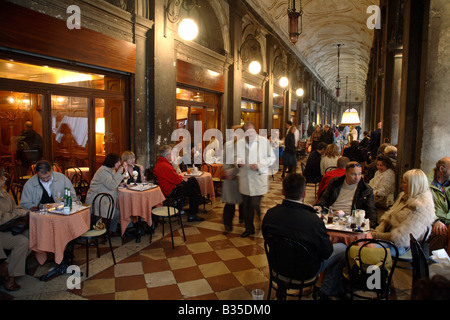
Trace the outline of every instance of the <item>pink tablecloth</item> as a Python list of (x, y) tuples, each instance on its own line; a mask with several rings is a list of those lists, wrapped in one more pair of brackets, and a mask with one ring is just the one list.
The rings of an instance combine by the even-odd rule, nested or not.
[(365, 233), (351, 232), (337, 231), (327, 230), (327, 233), (330, 237), (331, 242), (334, 244), (334, 243), (338, 243), (340, 242), (346, 244), (347, 246), (351, 244), (353, 242), (357, 240), (366, 238), (367, 239), (372, 239), (372, 236), (370, 232)]
[(139, 191), (129, 190), (125, 188), (119, 188), (118, 197), (118, 207), (120, 211), (120, 216), (121, 234), (123, 235), (127, 227), (131, 221), (131, 216), (140, 216), (150, 227), (152, 224), (152, 218), (151, 216), (152, 208), (156, 206), (161, 205), (165, 198), (159, 186), (155, 188), (144, 191)]
[[(210, 198), (213, 203), (215, 202), (215, 195), (213, 182), (211, 174), (208, 172), (202, 172), (204, 173), (200, 176), (194, 176), (199, 184), (202, 195), (205, 196), (209, 195)], [(187, 172), (182, 172), (180, 175), (184, 176)]]
[(38, 212), (30, 212), (29, 235), (29, 248), (36, 252), (36, 258), (41, 265), (44, 264), (47, 258), (47, 252), (52, 252), (55, 256), (55, 263), (61, 264), (66, 246), (70, 241), (75, 239), (90, 229), (90, 209), (87, 207), (80, 211), (67, 216), (49, 213), (42, 215)]

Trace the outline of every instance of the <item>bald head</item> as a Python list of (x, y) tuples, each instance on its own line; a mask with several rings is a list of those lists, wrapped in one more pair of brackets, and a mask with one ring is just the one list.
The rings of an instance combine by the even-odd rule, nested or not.
[(439, 181), (441, 183), (445, 182), (446, 180), (450, 180), (450, 157), (445, 157), (441, 159), (436, 163), (436, 177)]

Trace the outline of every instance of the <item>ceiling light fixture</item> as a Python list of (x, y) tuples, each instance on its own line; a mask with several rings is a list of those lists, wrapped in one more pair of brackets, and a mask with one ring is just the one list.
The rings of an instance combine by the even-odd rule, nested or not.
[[(290, 42), (294, 45), (296, 44), (298, 40), (298, 36), (302, 33), (302, 17), (303, 13), (302, 8), (302, 1), (300, 0), (300, 7), (298, 12), (296, 11), (295, 4), (295, 0), (289, 0), (288, 5), (288, 10), (287, 10), (289, 21), (289, 36)], [(300, 19), (300, 32), (299, 29), (299, 17)]]
[(343, 44), (337, 44), (338, 52), (338, 72), (336, 80), (336, 97), (338, 98), (340, 94), (341, 85), (340, 74), (340, 49)]

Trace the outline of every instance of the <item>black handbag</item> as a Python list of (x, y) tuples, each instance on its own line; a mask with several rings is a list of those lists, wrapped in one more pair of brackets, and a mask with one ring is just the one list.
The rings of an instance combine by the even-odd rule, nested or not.
[(14, 236), (22, 233), (29, 228), (29, 218), (28, 213), (26, 216), (22, 216), (11, 220), (1, 225), (0, 226), (0, 232), (11, 232)]

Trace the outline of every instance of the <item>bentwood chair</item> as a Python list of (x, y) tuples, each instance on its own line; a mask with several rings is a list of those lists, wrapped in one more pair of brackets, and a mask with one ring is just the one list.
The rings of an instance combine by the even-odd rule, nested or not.
[[(414, 267), (414, 261), (413, 257), (412, 246), (410, 246), (410, 247), (403, 255), (399, 256), (399, 263), (398, 267), (402, 269), (413, 269)], [(430, 260), (429, 255), (429, 243), (427, 243), (427, 239), (431, 233), (433, 227), (429, 226), (423, 237), (420, 240), (416, 239), (411, 235), (414, 239), (414, 241), (419, 243), (418, 244), (422, 252), (427, 260)], [(412, 244), (410, 241), (410, 245)], [(405, 265), (404, 263), (406, 263), (406, 267)]]
[[(315, 301), (317, 298), (314, 288), (318, 278), (318, 273), (320, 266), (320, 260), (315, 253), (309, 250), (303, 243), (278, 235), (268, 233), (265, 237), (264, 246), (268, 262), (270, 278), (267, 299), (270, 300), (272, 287), (276, 292), (276, 298), (285, 301), (287, 296), (296, 297), (300, 300), (304, 296), (312, 294)], [(289, 289), (299, 290), (298, 294), (288, 293)], [(304, 288), (310, 288), (310, 290), (304, 294), (303, 292)]]
[[(314, 185), (315, 193), (315, 198), (317, 198), (317, 189), (320, 183), (320, 179), (319, 181), (306, 180), (306, 184), (309, 185)], [(301, 162), (301, 168), (303, 177), (304, 175), (305, 167), (305, 163), (303, 162)]]
[[(346, 266), (343, 271), (345, 285), (350, 293), (352, 301), (356, 297), (361, 299), (374, 300), (389, 299), (390, 289), (392, 279), (398, 259), (399, 253), (397, 248), (392, 242), (383, 240), (373, 239), (360, 239), (351, 243), (347, 248), (345, 254)], [(391, 249), (395, 250), (392, 256)]]
[[(154, 222), (157, 223), (161, 220), (162, 230), (162, 235), (164, 238), (164, 224), (166, 219), (168, 221), (171, 235), (172, 245), (173, 250), (174, 248), (173, 232), (172, 223), (172, 218), (176, 217), (178, 220), (182, 230), (184, 239), (186, 241), (182, 219), (181, 214), (183, 204), (184, 196), (184, 185), (180, 184), (173, 189), (163, 202), (163, 206), (159, 207), (152, 208), (152, 215), (155, 217)], [(150, 233), (150, 244), (152, 240), (152, 233)]]
[(422, 249), (421, 245), (415, 238), (411, 233), (410, 236), (410, 250), (412, 257), (412, 274), (413, 272), (412, 281), (412, 289), (418, 280), (425, 278), (425, 279), (429, 278), (429, 259)]
[[(112, 248), (110, 232), (110, 222), (114, 213), (115, 209), (115, 202), (113, 198), (110, 194), (104, 193), (100, 193), (94, 197), (92, 208), (92, 212), (98, 212), (99, 217), (102, 217), (102, 207), (107, 209), (106, 216), (105, 221), (106, 219), (105, 228), (97, 230), (93, 228), (77, 238), (77, 242), (81, 241), (80, 242), (85, 245), (86, 249), (86, 277), (88, 277), (89, 267), (89, 247), (94, 241), (97, 249), (97, 256), (100, 257), (100, 253), (98, 245), (98, 239), (104, 237), (108, 239), (110, 249), (114, 264), (116, 264), (114, 253)], [(98, 207), (98, 211), (94, 210)]]

